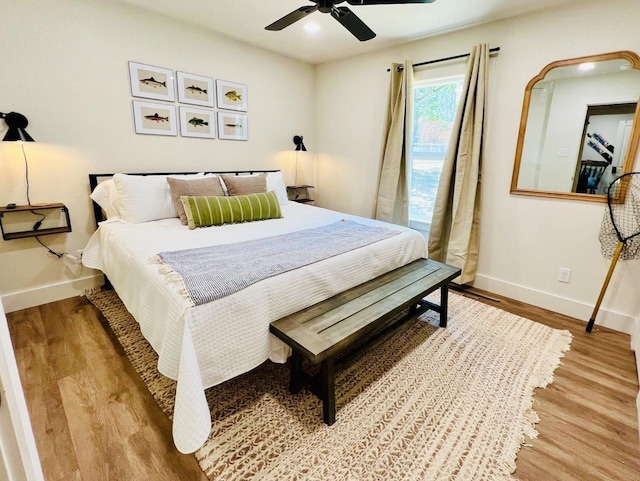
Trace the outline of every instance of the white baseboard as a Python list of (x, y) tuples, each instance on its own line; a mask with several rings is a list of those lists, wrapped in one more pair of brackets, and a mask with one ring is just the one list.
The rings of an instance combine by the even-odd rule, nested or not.
[(84, 290), (100, 286), (104, 283), (104, 278), (102, 274), (96, 274), (91, 276), (39, 287), (33, 289), (10, 293), (4, 295), (0, 298), (4, 307), (4, 312), (11, 312), (81, 295)]
[[(587, 323), (593, 311), (593, 305), (566, 298), (561, 297), (551, 293), (537, 290), (528, 287), (506, 282), (501, 280), (481, 275), (477, 275), (473, 285), (474, 287), (501, 295), (536, 306), (540, 307), (581, 320)], [(610, 328), (628, 334), (632, 333), (637, 324), (636, 319), (628, 315), (606, 309), (600, 308), (596, 321), (596, 325)]]

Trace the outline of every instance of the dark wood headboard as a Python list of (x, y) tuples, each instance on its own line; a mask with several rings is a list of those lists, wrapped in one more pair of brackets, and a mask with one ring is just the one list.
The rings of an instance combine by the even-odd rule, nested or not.
[[(221, 174), (244, 175), (250, 175), (258, 173), (264, 173), (277, 172), (280, 170), (274, 169), (270, 170), (254, 170), (232, 171), (206, 171), (205, 174)], [(101, 181), (107, 180), (112, 177), (115, 173), (107, 173), (105, 174), (89, 174), (89, 179), (90, 191), (92, 192)], [(144, 173), (124, 173), (128, 175), (140, 175), (144, 176), (151, 175), (192, 175), (200, 172), (171, 172), (167, 173), (159, 172), (146, 172)], [(101, 208), (96, 202), (92, 201), (93, 205), (94, 215), (97, 227), (99, 222), (106, 220), (104, 216)]]

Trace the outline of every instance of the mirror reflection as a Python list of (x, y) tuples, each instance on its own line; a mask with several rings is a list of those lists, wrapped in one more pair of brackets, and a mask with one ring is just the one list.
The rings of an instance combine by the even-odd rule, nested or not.
[(526, 87), (511, 190), (515, 194), (576, 198), (585, 200), (604, 201), (608, 184), (623, 173), (631, 170), (640, 132), (638, 125), (638, 97), (640, 89), (640, 58), (635, 53), (626, 51), (554, 62), (546, 66)]

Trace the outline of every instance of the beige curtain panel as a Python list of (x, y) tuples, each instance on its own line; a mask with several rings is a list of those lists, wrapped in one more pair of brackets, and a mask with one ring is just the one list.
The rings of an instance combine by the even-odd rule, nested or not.
[(475, 278), (478, 260), (480, 215), (480, 189), (486, 98), (489, 49), (487, 43), (473, 47), (468, 62), (463, 90), (439, 183), (428, 242), (429, 258), (462, 268), (460, 283), (464, 284), (472, 282)]
[[(410, 144), (410, 120), (412, 115), (413, 95), (413, 67), (412, 62), (407, 60), (404, 64), (394, 63), (391, 67), (391, 73), (388, 110), (385, 134), (383, 140), (383, 156), (379, 179), (375, 215), (376, 219), (406, 226), (408, 225), (409, 205), (408, 194), (409, 196), (408, 152)], [(398, 67), (404, 67), (399, 72)]]

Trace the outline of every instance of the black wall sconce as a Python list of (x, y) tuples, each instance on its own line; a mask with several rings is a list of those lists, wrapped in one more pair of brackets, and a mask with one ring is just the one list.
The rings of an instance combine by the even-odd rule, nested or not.
[(4, 119), (8, 129), (2, 141), (7, 142), (19, 142), (22, 152), (25, 164), (25, 171), (26, 193), (28, 205), (32, 205), (29, 194), (29, 170), (28, 161), (23, 142), (34, 142), (34, 140), (25, 130), (28, 125), (28, 119), (23, 115), (16, 112), (4, 113), (0, 112), (0, 119)]
[(307, 151), (307, 150), (303, 142), (303, 136), (299, 135), (295, 135), (293, 138), (293, 141), (296, 146), (295, 151)]
[[(78, 263), (78, 259), (65, 252), (57, 252), (51, 249), (39, 239), (40, 235), (67, 233), (72, 231), (68, 207), (61, 203), (32, 204), (30, 197), (29, 166), (23, 142), (34, 142), (33, 138), (27, 133), (28, 119), (23, 115), (16, 112), (4, 113), (0, 112), (0, 119), (4, 119), (8, 129), (2, 141), (19, 142), (22, 151), (25, 164), (25, 180), (27, 205), (19, 205), (12, 203), (0, 207), (0, 231), (4, 240), (11, 240), (32, 237), (50, 253), (59, 259), (66, 256)], [(40, 217), (34, 223), (31, 229), (9, 232), (5, 231), (2, 218), (9, 213), (23, 213), (28, 212)], [(60, 210), (63, 216), (60, 225), (52, 227), (42, 226), (48, 214), (41, 213), (43, 212)]]
[(5, 113), (0, 112), (0, 119), (4, 119), (4, 120), (8, 127), (8, 130), (3, 139), (3, 141), (14, 141), (33, 142), (34, 140), (25, 130), (28, 125), (28, 120), (24, 115), (15, 112)]

